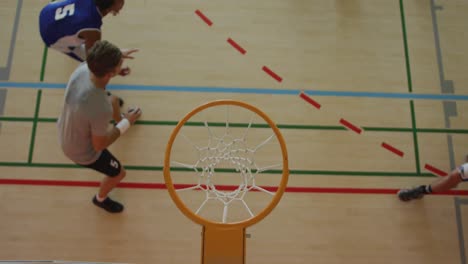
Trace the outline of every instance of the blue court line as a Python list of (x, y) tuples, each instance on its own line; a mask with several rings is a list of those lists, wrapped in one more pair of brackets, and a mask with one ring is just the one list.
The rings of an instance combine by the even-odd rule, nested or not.
[[(112, 84), (107, 87), (111, 90), (125, 90), (148, 91), (192, 92), (193, 93), (226, 93), (249, 94), (287, 95), (298, 95), (302, 91), (311, 96), (336, 97), (348, 97), (398, 99), (406, 99), (413, 100), (417, 99), (424, 100), (464, 101), (468, 101), (468, 95), (442, 94), (428, 94), (406, 93), (393, 93), (371, 92), (330, 91), (310, 90), (286, 89), (238, 88), (212, 87), (180, 86), (167, 86), (145, 85)], [(38, 83), (16, 82), (0, 82), (0, 87), (5, 88), (22, 88), (45, 89), (64, 89), (67, 85), (64, 83)]]

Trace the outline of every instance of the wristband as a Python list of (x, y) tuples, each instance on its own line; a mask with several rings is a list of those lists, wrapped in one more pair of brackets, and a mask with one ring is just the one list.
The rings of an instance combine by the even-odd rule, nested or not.
[(130, 125), (130, 123), (128, 119), (124, 118), (116, 125), (117, 130), (118, 128), (120, 132), (120, 135), (122, 135), (129, 129)]

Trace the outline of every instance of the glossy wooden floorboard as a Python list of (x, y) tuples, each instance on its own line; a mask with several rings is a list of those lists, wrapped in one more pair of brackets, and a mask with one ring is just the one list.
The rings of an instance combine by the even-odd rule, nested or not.
[[(125, 107), (137, 105), (143, 108), (142, 121), (109, 148), (128, 170), (123, 186), (111, 194), (127, 207), (121, 215), (109, 215), (90, 203), (102, 175), (73, 165), (61, 152), (57, 139), (56, 120), (63, 104), (64, 86), (77, 63), (53, 50), (44, 55), (44, 47), (38, 31), (38, 12), (48, 1), (22, 1), (9, 79), (0, 81), (5, 100), (1, 113), (0, 142), (0, 260), (72, 260), (129, 263), (200, 263), (201, 228), (180, 213), (163, 187), (162, 169), (166, 145), (175, 124), (195, 107), (212, 100), (231, 99), (249, 103), (264, 111), (280, 128), (288, 148), (290, 170), (289, 188), (276, 209), (263, 221), (247, 230), (247, 263), (460, 263), (466, 248), (460, 247), (468, 229), (460, 229), (468, 216), (464, 202), (467, 196), (435, 195), (409, 203), (400, 203), (395, 194), (397, 189), (429, 183), (437, 178), (424, 168), (427, 164), (447, 172), (465, 160), (468, 129), (466, 96), (468, 58), (466, 29), (468, 4), (463, 0), (433, 1), (434, 5), (443, 7), (432, 12), (431, 0), (348, 0), (174, 1), (128, 1), (119, 16), (104, 18), (103, 37), (123, 48), (140, 48), (134, 59), (126, 62), (132, 69), (131, 76), (114, 78), (109, 91), (125, 99)], [(18, 1), (6, 0), (0, 4), (0, 68), (7, 64)], [(231, 123), (249, 124), (251, 116), (219, 107), (209, 121), (223, 123), (228, 115)], [(280, 153), (276, 145), (267, 151), (257, 151), (258, 161), (266, 165), (281, 162)], [(186, 128), (186, 136), (194, 142), (206, 142), (207, 133), (203, 126)], [(250, 128), (247, 135), (256, 145), (273, 133), (265, 128)], [(256, 213), (269, 201), (261, 191), (246, 198)], [(413, 95), (438, 94), (453, 93), (459, 99), (451, 101), (414, 99)], [(175, 146), (175, 157), (188, 160), (194, 148), (182, 141)], [(259, 185), (272, 186), (278, 183), (279, 173), (259, 175)], [(204, 192), (196, 191), (183, 194), (194, 209)], [(178, 183), (193, 183), (193, 173), (173, 172)], [(232, 173), (218, 173), (217, 183), (233, 184)], [(320, 105), (319, 110), (299, 96), (303, 90)], [(345, 120), (362, 130), (360, 135), (344, 127), (339, 120)], [(246, 50), (244, 56), (228, 43), (229, 37)], [(282, 79), (280, 83), (262, 70), (265, 65)], [(214, 23), (209, 27), (196, 13), (201, 12)], [(398, 155), (382, 147), (383, 142), (400, 151)], [(206, 215), (219, 216), (215, 205)], [(266, 124), (257, 117), (252, 124)], [(203, 115), (191, 121), (204, 122)], [(466, 190), (468, 186), (461, 184), (457, 190)], [(232, 129), (239, 134), (244, 128)], [(223, 128), (212, 128), (223, 134)]]

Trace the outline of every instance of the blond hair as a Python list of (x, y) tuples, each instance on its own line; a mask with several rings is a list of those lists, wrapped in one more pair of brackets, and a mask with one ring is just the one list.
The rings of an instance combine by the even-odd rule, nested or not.
[(107, 74), (113, 71), (120, 63), (122, 58), (122, 54), (119, 48), (113, 44), (109, 42), (104, 40), (105, 41), (97, 41), (92, 47), (89, 51), (86, 61), (87, 61), (88, 67), (93, 74), (98, 77), (103, 77)]

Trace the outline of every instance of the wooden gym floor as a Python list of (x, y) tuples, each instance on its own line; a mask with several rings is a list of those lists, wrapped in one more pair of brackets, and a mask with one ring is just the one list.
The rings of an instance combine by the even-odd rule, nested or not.
[[(138, 263), (200, 263), (200, 228), (183, 216), (163, 188), (162, 164), (167, 140), (177, 121), (196, 106), (215, 99), (234, 99), (249, 103), (261, 109), (277, 123), (286, 139), (290, 162), (290, 188), (279, 205), (265, 220), (247, 230), (247, 263), (465, 263), (468, 211), (467, 185), (461, 184), (456, 192), (430, 196), (410, 203), (400, 203), (395, 194), (399, 188), (426, 184), (436, 179), (436, 169), (446, 172), (462, 163), (467, 153), (468, 127), (468, 74), (467, 2), (460, 0), (334, 0), (189, 1), (129, 0), (119, 16), (104, 18), (103, 37), (123, 48), (139, 48), (136, 59), (128, 62), (133, 71), (129, 77), (115, 77), (109, 90), (125, 99), (127, 105), (140, 105), (144, 112), (141, 122), (110, 148), (129, 170), (123, 185), (111, 194), (126, 205), (125, 213), (110, 215), (92, 205), (91, 200), (101, 176), (92, 171), (76, 167), (65, 158), (58, 145), (55, 121), (60, 112), (65, 84), (78, 63), (52, 50), (46, 51), (38, 33), (38, 12), (48, 1), (3, 0), (0, 4), (0, 173), (0, 260), (71, 260)], [(302, 92), (321, 105), (319, 109), (299, 96)], [(277, 159), (280, 152), (265, 154), (264, 159)], [(354, 126), (356, 131), (344, 126), (345, 121)], [(196, 9), (212, 22), (202, 20)]]

